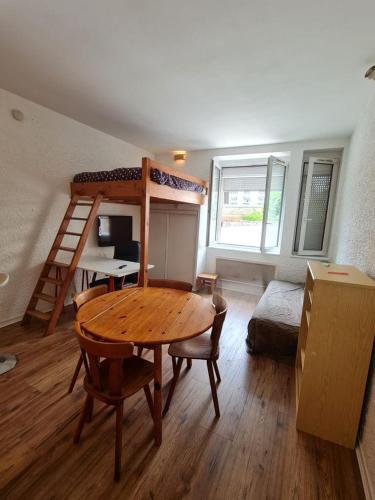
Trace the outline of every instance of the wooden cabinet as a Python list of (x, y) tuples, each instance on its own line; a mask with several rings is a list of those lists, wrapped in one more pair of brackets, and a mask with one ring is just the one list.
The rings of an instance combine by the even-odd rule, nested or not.
[(309, 261), (308, 267), (296, 362), (296, 391), (297, 429), (350, 448), (355, 446), (372, 349), (375, 330), (375, 282), (352, 266), (333, 264), (326, 265), (316, 261)]
[(159, 205), (150, 207), (149, 262), (155, 266), (149, 273), (149, 277), (186, 281), (195, 284), (196, 274), (202, 271), (202, 249), (206, 249), (205, 233), (201, 230), (205, 222), (202, 214), (206, 207), (185, 206), (177, 205), (172, 207)]

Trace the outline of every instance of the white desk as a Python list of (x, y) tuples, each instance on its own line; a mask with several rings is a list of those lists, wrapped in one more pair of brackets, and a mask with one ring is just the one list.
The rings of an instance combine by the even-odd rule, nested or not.
[[(115, 289), (114, 282), (114, 277), (122, 277), (140, 272), (140, 265), (139, 263), (116, 259), (106, 257), (92, 256), (85, 255), (80, 257), (79, 263), (77, 267), (85, 272), (89, 271), (103, 274), (109, 276), (109, 291), (113, 291)], [(154, 268), (154, 265), (149, 264), (148, 269)], [(120, 269), (120, 266), (126, 266), (124, 267)]]

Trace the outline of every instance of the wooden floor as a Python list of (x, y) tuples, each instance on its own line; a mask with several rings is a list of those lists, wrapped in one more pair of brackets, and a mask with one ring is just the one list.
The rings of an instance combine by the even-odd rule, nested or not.
[[(184, 369), (168, 414), (164, 419), (164, 434), (161, 448), (154, 447), (152, 436), (152, 425), (143, 391), (125, 403), (122, 478), (119, 484), (113, 483), (114, 439), (114, 412), (97, 402), (93, 421), (85, 426), (80, 445), (73, 445), (72, 438), (84, 396), (80, 381), (72, 394), (66, 394), (78, 354), (77, 344), (72, 332), (72, 314), (66, 312), (55, 335), (43, 339), (41, 325), (29, 327), (11, 326), (0, 330), (0, 348), (16, 354), (20, 360), (14, 370), (0, 377), (0, 499), (161, 499), (255, 499), (356, 499), (364, 497), (354, 452), (297, 432), (295, 426), (294, 370), (292, 366), (266, 358), (248, 356), (245, 346), (246, 326), (255, 304), (255, 297), (227, 292), (229, 311), (223, 331), (219, 364), (222, 380), (218, 390), (222, 416), (215, 420), (205, 362), (194, 362), (190, 372)], [(164, 394), (168, 390), (171, 373), (170, 359), (164, 351)]]

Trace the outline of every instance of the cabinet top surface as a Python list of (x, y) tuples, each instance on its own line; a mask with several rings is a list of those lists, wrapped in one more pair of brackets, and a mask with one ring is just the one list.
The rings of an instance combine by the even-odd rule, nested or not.
[(317, 261), (308, 261), (308, 266), (314, 280), (357, 286), (367, 287), (375, 289), (375, 281), (370, 278), (355, 267), (350, 265), (344, 265), (332, 263), (327, 264)]

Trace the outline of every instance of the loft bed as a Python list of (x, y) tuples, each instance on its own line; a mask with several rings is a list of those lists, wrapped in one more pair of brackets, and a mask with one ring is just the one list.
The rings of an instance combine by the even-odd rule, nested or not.
[[(47, 322), (46, 335), (53, 333), (58, 320), (63, 309), (65, 297), (67, 293), (99, 207), (102, 202), (113, 203), (133, 204), (141, 206), (141, 250), (139, 280), (139, 286), (147, 287), (148, 281), (148, 256), (150, 203), (183, 203), (199, 205), (205, 204), (207, 199), (208, 182), (180, 171), (163, 165), (149, 158), (142, 158), (142, 168), (123, 168), (110, 171), (94, 172), (85, 172), (76, 175), (70, 185), (71, 195), (71, 200), (68, 207), (32, 295), (23, 319), (23, 323), (28, 323), (33, 316)], [(69, 225), (72, 220), (84, 221), (84, 226), (81, 233), (69, 231)], [(85, 206), (89, 208), (89, 213), (86, 218), (76, 217), (74, 212), (77, 206)], [(69, 264), (56, 261), (59, 252), (68, 252), (72, 256)], [(65, 246), (64, 239), (65, 235), (78, 238), (76, 247)], [(46, 312), (36, 308), (40, 301), (49, 303), (54, 305), (51, 311)], [(48, 294), (44, 291), (45, 284), (55, 286), (55, 295)]]
[[(102, 202), (132, 204), (141, 205), (141, 251), (139, 284), (147, 287), (148, 243), (150, 202), (169, 203), (184, 203), (202, 205), (206, 203), (208, 186), (207, 182), (201, 179), (172, 168), (165, 166), (154, 160), (143, 157), (141, 168), (125, 168), (102, 172), (86, 172), (76, 175), (71, 185), (71, 195), (83, 198), (95, 198), (98, 194), (102, 195)], [(101, 180), (113, 178), (121, 180)]]
[(71, 185), (71, 194), (83, 197), (94, 197), (98, 193), (102, 193), (104, 201), (111, 202), (115, 201), (128, 204), (140, 204), (139, 201), (147, 194), (152, 202), (204, 204), (206, 199), (208, 185), (206, 181), (161, 164), (149, 158), (142, 158), (142, 168), (119, 168), (111, 171), (93, 172), (84, 172), (76, 175)]

